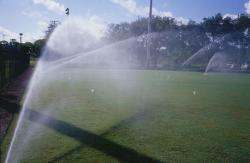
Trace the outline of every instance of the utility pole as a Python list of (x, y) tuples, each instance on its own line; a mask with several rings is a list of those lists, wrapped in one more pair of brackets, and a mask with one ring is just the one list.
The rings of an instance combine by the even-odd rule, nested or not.
[(19, 33), (20, 37), (20, 45), (22, 42), (23, 33)]
[(148, 21), (148, 27), (147, 42), (147, 52), (146, 63), (146, 67), (148, 68), (150, 67), (151, 53), (151, 26), (152, 14), (152, 10), (153, 2), (152, 1), (154, 0), (150, 0), (149, 16)]

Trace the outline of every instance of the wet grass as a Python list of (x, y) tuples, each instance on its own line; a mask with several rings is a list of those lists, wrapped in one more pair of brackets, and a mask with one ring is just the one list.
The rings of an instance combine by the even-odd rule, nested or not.
[[(29, 142), (21, 147), (22, 162), (153, 162), (250, 162), (250, 74), (216, 74), (204, 75), (200, 73), (186, 72), (157, 71), (101, 70), (87, 70), (73, 69), (58, 73), (54, 76), (45, 80), (40, 86), (37, 93), (39, 98), (34, 97), (29, 106), (31, 114), (25, 120), (26, 126), (19, 140)], [(34, 127), (30, 130), (26, 130), (31, 123)]]

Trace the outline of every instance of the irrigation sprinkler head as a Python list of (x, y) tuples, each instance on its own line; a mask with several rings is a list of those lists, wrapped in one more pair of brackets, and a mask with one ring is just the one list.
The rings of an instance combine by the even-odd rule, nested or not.
[(95, 94), (95, 89), (90, 89), (90, 92), (93, 94)]

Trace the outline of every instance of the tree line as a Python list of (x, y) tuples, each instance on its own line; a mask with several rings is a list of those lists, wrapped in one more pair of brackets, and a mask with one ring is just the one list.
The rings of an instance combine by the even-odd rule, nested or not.
[[(168, 68), (172, 66), (180, 65), (191, 56), (197, 52), (202, 48), (212, 43), (226, 35), (230, 35), (230, 39), (222, 43), (219, 47), (226, 51), (228, 49), (238, 54), (239, 62), (243, 62), (250, 63), (250, 21), (250, 16), (243, 14), (239, 14), (237, 18), (224, 17), (220, 14), (216, 14), (215, 16), (205, 18), (200, 22), (196, 22), (191, 20), (186, 24), (181, 23), (174, 19), (175, 18), (167, 17), (153, 16), (151, 25), (152, 27), (152, 31), (151, 52), (152, 56), (150, 57), (153, 68), (158, 66)], [(145, 47), (148, 18), (141, 17), (131, 22), (124, 22), (116, 24), (109, 24), (105, 35), (101, 40), (107, 44), (132, 38), (138, 38), (138, 43), (131, 45), (131, 48)], [(39, 57), (44, 45), (51, 34), (60, 22), (52, 21), (51, 22), (45, 34), (45, 38), (37, 40), (33, 43), (29, 42), (23, 43), (21, 46), (30, 56)], [(144, 60), (146, 54), (142, 49), (139, 53), (135, 53), (136, 57)], [(205, 56), (197, 63), (205, 63), (209, 61), (209, 56)], [(0, 44), (2, 50), (9, 43), (3, 40)]]
[(30, 60), (30, 54), (31, 56), (33, 50), (30, 48), (33, 48), (33, 44), (28, 42), (24, 44), (17, 43), (13, 39), (12, 42), (2, 41), (0, 41), (0, 88), (10, 81), (14, 78), (21, 74), (28, 66), (29, 68)]
[[(250, 16), (243, 14), (239, 14), (237, 18), (224, 17), (219, 13), (214, 16), (205, 18), (199, 23), (191, 20), (186, 24), (179, 22), (173, 18), (167, 17), (153, 16), (151, 25), (152, 27), (152, 32), (160, 32), (174, 30), (184, 31), (191, 30), (195, 30), (211, 35), (212, 39), (219, 35), (223, 35), (223, 34), (246, 30), (248, 28), (250, 28)], [(148, 18), (141, 17), (136, 20), (131, 22), (132, 23), (125, 22), (117, 24), (110, 24), (108, 28), (107, 35), (108, 39), (115, 41), (125, 39), (136, 36), (139, 36), (147, 33), (147, 26)]]
[[(151, 63), (153, 67), (169, 68), (174, 67), (180, 67), (183, 62), (203, 48), (211, 44), (211, 47), (216, 48), (212, 52), (222, 51), (230, 58), (227, 62), (233, 64), (233, 60), (238, 60), (234, 64), (250, 64), (250, 16), (243, 14), (239, 14), (237, 18), (224, 17), (219, 13), (214, 16), (205, 18), (199, 23), (191, 20), (186, 24), (182, 24), (173, 18), (167, 17), (153, 16), (152, 21), (151, 50)], [(148, 18), (142, 17), (129, 23), (125, 22), (117, 24), (110, 24), (105, 38), (110, 42), (125, 40), (132, 37), (138, 37), (145, 36), (142, 38), (147, 38), (147, 26)], [(209, 54), (202, 57), (192, 65), (200, 68), (204, 68), (211, 58), (213, 54)], [(140, 45), (131, 45), (135, 47)], [(134, 54), (138, 56), (143, 54)], [(217, 41), (221, 39), (223, 41)]]

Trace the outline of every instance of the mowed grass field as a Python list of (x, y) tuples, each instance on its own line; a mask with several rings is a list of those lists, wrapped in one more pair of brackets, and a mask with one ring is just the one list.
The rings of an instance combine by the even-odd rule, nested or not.
[(250, 74), (232, 74), (212, 73), (208, 75), (194, 72), (154, 71), (132, 70), (92, 70), (70, 69), (49, 75), (47, 73), (47, 78), (42, 81), (29, 104), (31, 115), (25, 119), (26, 124), (20, 137), (23, 141), (20, 146), (22, 162), (99, 162), (144, 162), (250, 162)]

